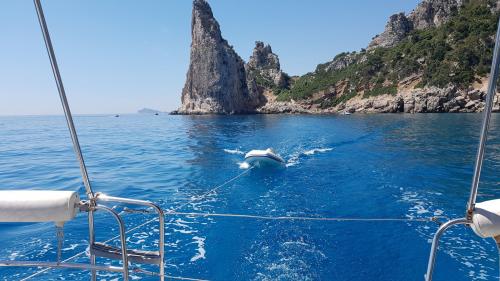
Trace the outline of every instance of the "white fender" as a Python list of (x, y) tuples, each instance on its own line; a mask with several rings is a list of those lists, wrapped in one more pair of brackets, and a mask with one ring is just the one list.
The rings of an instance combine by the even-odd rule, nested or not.
[(76, 192), (68, 191), (24, 190), (2, 190), (0, 193), (0, 222), (54, 222), (59, 225), (74, 218), (78, 208), (79, 196)]
[(483, 238), (492, 238), (500, 236), (500, 199), (495, 199), (497, 200), (492, 200), (483, 202), (476, 204), (472, 219), (472, 224), (471, 226), (474, 232), (479, 236)]

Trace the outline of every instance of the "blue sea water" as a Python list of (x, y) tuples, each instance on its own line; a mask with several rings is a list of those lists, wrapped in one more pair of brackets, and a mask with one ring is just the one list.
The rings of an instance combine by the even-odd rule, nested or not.
[[(254, 116), (160, 116), (124, 115), (119, 118), (108, 116), (79, 116), (75, 119), (94, 190), (112, 195), (152, 200), (168, 210), (186, 204), (179, 211), (284, 216), (367, 218), (396, 218), (463, 217), (470, 185), (481, 120), (480, 114), (420, 114), (413, 115), (291, 116), (262, 115)], [(364, 222), (276, 221), (241, 218), (166, 216), (166, 271), (168, 275), (213, 280), (423, 280), (432, 236), (439, 225), (432, 222)], [(0, 189), (43, 189), (78, 190), (84, 197), (84, 190), (63, 116), (39, 117), (0, 117)], [(469, 228), (457, 227), (445, 235), (438, 258), (435, 280), (498, 280), (498, 255), (494, 242), (478, 239)], [(5, 224), (0, 224), (0, 259), (54, 260), (56, 256), (55, 228), (51, 223), (28, 224)], [(500, 198), (500, 115), (494, 115), (478, 200)], [(199, 197), (212, 188), (245, 171), (240, 168), (242, 153), (252, 149), (272, 147), (288, 161), (284, 169), (252, 169), (233, 182), (203, 197)], [(66, 224), (63, 258), (85, 251), (88, 237), (86, 215), (80, 214), (77, 219)], [(157, 241), (158, 226), (150, 225), (137, 231), (128, 238), (128, 246), (147, 249)], [(89, 280), (89, 272), (51, 270), (32, 280)], [(116, 235), (116, 225), (108, 216), (97, 213), (97, 239), (104, 240)], [(0, 280), (18, 280), (39, 270), (22, 268), (0, 268)], [(152, 218), (125, 214), (128, 229)], [(120, 280), (120, 275), (100, 272), (98, 280)], [(134, 272), (133, 279), (157, 280)], [(84, 255), (78, 262), (89, 262)]]

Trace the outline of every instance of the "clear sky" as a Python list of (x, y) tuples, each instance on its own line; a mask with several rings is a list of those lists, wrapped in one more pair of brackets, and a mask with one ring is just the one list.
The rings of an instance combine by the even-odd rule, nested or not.
[[(145, 107), (163, 110), (176, 109), (180, 103), (180, 97), (189, 63), (191, 0), (81, 0), (42, 0), (45, 12), (70, 104), (75, 114), (132, 113)], [(382, 31), (389, 16), (397, 12), (409, 12), (418, 4), (417, 0), (209, 0), (224, 36), (244, 60), (248, 60), (257, 39), (270, 44), (279, 56), (283, 70), (292, 75), (299, 75), (314, 70), (317, 64), (329, 61), (339, 52), (359, 50), (367, 45), (373, 36)], [(0, 115), (49, 114), (62, 114), (56, 89), (33, 4), (31, 0), (0, 0)]]

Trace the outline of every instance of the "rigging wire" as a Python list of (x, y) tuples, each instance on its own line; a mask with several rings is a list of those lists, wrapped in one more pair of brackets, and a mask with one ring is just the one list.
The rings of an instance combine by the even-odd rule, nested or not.
[(39, 0), (34, 0), (35, 7), (39, 23), (45, 43), (47, 53), (49, 58), (57, 88), (70, 134), (75, 154), (78, 161), (82, 178), (88, 198), (92, 200), (94, 198), (94, 194), (89, 177), (88, 172), (83, 155), (74, 123), (71, 111), (67, 99), (65, 90), (59, 69), (52, 42), (45, 18), (42, 6)]

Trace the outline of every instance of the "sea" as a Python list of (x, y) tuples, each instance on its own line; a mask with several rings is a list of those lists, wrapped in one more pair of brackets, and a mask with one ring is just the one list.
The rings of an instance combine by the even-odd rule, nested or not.
[[(112, 196), (149, 200), (159, 204), (167, 213), (165, 231), (165, 272), (169, 280), (281, 280), (420, 281), (424, 279), (432, 238), (439, 225), (449, 219), (464, 217), (471, 183), (482, 118), (482, 114), (384, 114), (340, 116), (326, 115), (159, 116), (131, 114), (127, 115), (78, 115), (75, 121), (93, 189)], [(64, 116), (0, 117), (0, 190), (76, 190), (84, 200), (85, 191)], [(456, 226), (444, 235), (437, 260), (434, 280), (499, 280), (499, 255), (494, 241), (480, 239), (468, 227)], [(56, 228), (53, 223), (0, 223), (0, 260), (54, 261), (57, 256)], [(500, 115), (493, 115), (479, 191), (478, 202), (500, 198)], [(148, 224), (128, 234), (127, 243), (128, 248), (152, 250), (158, 245), (159, 226), (153, 215), (143, 208), (132, 213), (119, 204), (109, 204), (125, 219), (127, 231), (149, 220)], [(78, 255), (71, 262), (89, 263), (87, 214), (81, 213), (64, 226), (63, 260)], [(272, 148), (287, 162), (281, 167), (250, 167), (244, 164), (244, 154), (250, 150)], [(91, 280), (89, 271), (51, 269), (27, 280)], [(95, 222), (97, 240), (104, 241), (118, 235), (116, 222), (108, 214), (97, 212)], [(42, 268), (4, 268), (0, 269), (0, 280), (22, 280)], [(97, 280), (121, 280), (120, 274), (98, 271)], [(159, 280), (138, 270), (131, 272), (131, 280)], [(115, 261), (98, 258), (98, 264), (120, 265)], [(141, 266), (143, 270), (158, 271), (154, 266)], [(222, 214), (218, 216), (202, 216), (198, 214)]]

